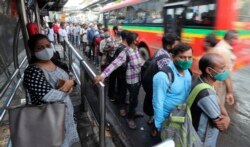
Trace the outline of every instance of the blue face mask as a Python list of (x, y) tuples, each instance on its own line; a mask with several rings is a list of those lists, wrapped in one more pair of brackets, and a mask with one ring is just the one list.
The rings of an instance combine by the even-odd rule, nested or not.
[(215, 80), (222, 81), (226, 80), (230, 74), (229, 70), (225, 70), (224, 72), (220, 73), (218, 73), (218, 72), (211, 68), (214, 72), (216, 72), (216, 73), (213, 77)]
[(38, 52), (35, 52), (35, 55), (37, 59), (42, 60), (49, 60), (53, 57), (54, 53), (53, 49), (51, 48), (46, 48)]

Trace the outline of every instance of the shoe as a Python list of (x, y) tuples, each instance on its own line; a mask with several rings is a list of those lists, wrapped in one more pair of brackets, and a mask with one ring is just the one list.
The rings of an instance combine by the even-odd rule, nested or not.
[(150, 133), (151, 137), (153, 138), (159, 136), (159, 134), (157, 130), (153, 128)]
[(137, 112), (133, 115), (136, 117), (144, 117), (144, 113), (140, 112)]
[(126, 117), (126, 110), (124, 109), (120, 109), (119, 112), (120, 116), (124, 117), (125, 115)]
[(152, 116), (150, 116), (148, 121), (147, 122), (148, 125), (152, 125), (154, 122), (154, 117)]
[(132, 119), (126, 119), (128, 124), (128, 127), (131, 129), (136, 129), (137, 127), (134, 120)]
[(111, 102), (115, 102), (116, 100), (116, 98), (112, 97), (113, 98), (109, 98)]

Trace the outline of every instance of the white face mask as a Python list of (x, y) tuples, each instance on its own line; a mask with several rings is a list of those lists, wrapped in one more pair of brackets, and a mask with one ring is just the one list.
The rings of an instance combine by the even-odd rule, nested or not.
[(46, 48), (40, 51), (35, 53), (36, 58), (40, 60), (49, 60), (53, 57), (54, 53), (53, 49), (51, 48)]

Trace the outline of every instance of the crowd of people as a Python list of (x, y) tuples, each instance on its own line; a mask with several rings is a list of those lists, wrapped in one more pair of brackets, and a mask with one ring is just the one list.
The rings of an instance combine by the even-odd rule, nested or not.
[[(215, 146), (219, 132), (227, 129), (230, 123), (230, 118), (224, 106), (225, 102), (229, 105), (234, 105), (234, 99), (230, 74), (235, 56), (232, 51), (233, 47), (237, 44), (238, 34), (236, 31), (228, 31), (225, 35), (223, 40), (218, 43), (215, 34), (210, 34), (205, 38), (204, 49), (204, 54), (197, 60), (193, 61), (193, 51), (192, 47), (185, 43), (181, 42), (177, 36), (170, 34), (164, 35), (162, 39), (162, 49), (159, 49), (152, 58), (156, 58), (165, 55), (156, 62), (159, 70), (153, 77), (153, 88), (152, 93), (145, 91), (146, 95), (144, 101), (144, 111), (149, 117), (148, 124), (153, 125), (151, 135), (157, 137), (161, 131), (163, 124), (176, 106), (185, 102), (191, 90), (200, 83), (206, 83), (215, 89), (207, 89), (200, 92), (195, 99), (194, 103), (191, 108), (193, 121), (193, 125), (202, 141), (209, 146)], [(142, 60), (139, 54), (138, 47), (138, 36), (136, 33), (123, 30), (120, 35), (122, 39), (119, 46), (114, 48), (119, 53), (114, 56), (115, 57), (95, 80), (97, 82), (102, 81), (109, 76), (111, 81), (116, 79), (118, 91), (117, 100), (120, 107), (119, 111), (121, 116), (126, 116), (127, 124), (130, 129), (137, 129), (136, 117), (143, 116), (143, 113), (136, 111), (138, 100), (138, 95), (142, 81), (141, 72)], [(113, 81), (109, 83), (112, 88), (108, 95), (111, 100), (113, 100), (116, 85)], [(169, 76), (163, 72), (166, 67), (172, 69), (174, 80), (170, 81)], [(124, 107), (126, 102), (126, 93), (127, 89), (129, 93), (129, 103), (127, 109)], [(199, 69), (193, 72), (189, 69)], [(118, 71), (123, 68), (122, 72)], [(118, 85), (123, 85), (122, 88)]]
[[(124, 30), (118, 25), (113, 27), (113, 32), (112, 34), (100, 24), (95, 25), (91, 23), (87, 25), (69, 24), (61, 23), (59, 28), (57, 24), (49, 23), (49, 28), (44, 33), (52, 44), (57, 43), (62, 43), (64, 39), (68, 39), (76, 47), (82, 50), (85, 55), (90, 59), (101, 72), (95, 79), (95, 84), (108, 78), (108, 96), (111, 101), (116, 101), (119, 107), (119, 114), (126, 118), (127, 124), (130, 129), (137, 129), (136, 118), (141, 117), (146, 113), (149, 117), (148, 124), (152, 126), (151, 135), (157, 137), (162, 128), (163, 124), (171, 112), (176, 106), (185, 102), (192, 89), (199, 83), (207, 83), (215, 89), (207, 89), (200, 92), (197, 96), (191, 108), (193, 125), (202, 141), (208, 146), (215, 146), (219, 132), (227, 129), (230, 123), (230, 118), (224, 106), (226, 101), (229, 106), (235, 104), (233, 95), (232, 82), (230, 75), (233, 66), (233, 62), (236, 58), (232, 51), (238, 40), (238, 33), (232, 30), (227, 32), (222, 40), (218, 42), (214, 34), (209, 34), (204, 40), (204, 53), (199, 59), (193, 59), (193, 48), (180, 40), (178, 36), (171, 34), (165, 34), (162, 38), (162, 48), (157, 51), (152, 58), (156, 58), (156, 65), (159, 71), (153, 76), (152, 83), (152, 91), (145, 91), (146, 95), (144, 101), (144, 113), (137, 111), (138, 99), (142, 78), (141, 68), (143, 65), (143, 61), (139, 53), (138, 46), (138, 34), (130, 31)], [(167, 74), (162, 71), (167, 68), (172, 71), (173, 76), (171, 80)], [(68, 92), (68, 88), (61, 88), (62, 91)], [(39, 103), (47, 100), (39, 98)], [(126, 99), (128, 90), (129, 98)], [(40, 71), (36, 67), (35, 71)], [(70, 85), (74, 83), (69, 81)], [(51, 89), (50, 85), (47, 91)], [(33, 50), (35, 53), (39, 51)]]

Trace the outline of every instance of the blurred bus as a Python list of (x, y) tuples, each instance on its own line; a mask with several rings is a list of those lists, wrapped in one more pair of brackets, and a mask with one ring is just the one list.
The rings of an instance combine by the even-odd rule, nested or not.
[(186, 1), (176, 0), (126, 0), (116, 4), (107, 6), (103, 8), (102, 13), (104, 26), (112, 30), (112, 26), (118, 24), (122, 25), (122, 28), (128, 30), (133, 31), (138, 33), (140, 42), (139, 47), (142, 57), (146, 59), (153, 55), (156, 50), (161, 48), (161, 38), (164, 33), (171, 33), (180, 36), (182, 41), (190, 44), (194, 50), (194, 59), (203, 54), (203, 40), (206, 35), (210, 33), (215, 33), (219, 39), (222, 39), (226, 31), (234, 29), (239, 32), (240, 44), (235, 48), (234, 52), (238, 58), (235, 64), (236, 69), (249, 65), (250, 61), (250, 0), (190, 0)]

